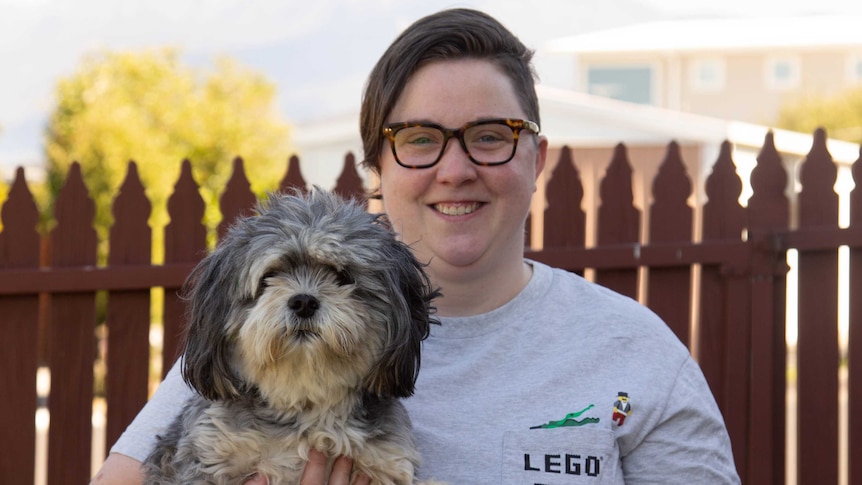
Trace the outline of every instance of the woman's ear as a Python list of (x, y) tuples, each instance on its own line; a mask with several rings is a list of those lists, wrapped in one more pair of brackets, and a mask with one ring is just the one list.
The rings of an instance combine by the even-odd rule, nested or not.
[(545, 135), (537, 135), (537, 149), (535, 161), (536, 166), (535, 173), (535, 179), (537, 180), (539, 176), (544, 169), (545, 168), (548, 148), (549, 141)]

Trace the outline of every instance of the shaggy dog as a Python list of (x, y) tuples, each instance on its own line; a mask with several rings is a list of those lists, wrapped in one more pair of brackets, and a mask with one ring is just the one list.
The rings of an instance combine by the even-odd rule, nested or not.
[(160, 484), (239, 484), (255, 473), (266, 475), (271, 485), (298, 483), (312, 448), (331, 456), (351, 456), (355, 472), (369, 476), (374, 484), (411, 484), (419, 460), (408, 416), (399, 399), (412, 395), (420, 361), (420, 346), (433, 322), (431, 300), (438, 295), (410, 248), (398, 241), (384, 218), (367, 213), (360, 205), (316, 189), (309, 194), (274, 195), (258, 207), (258, 215), (239, 220), (216, 249), (195, 268), (187, 282), (189, 321), (182, 372), (187, 383), (197, 391), (145, 461), (145, 482)]

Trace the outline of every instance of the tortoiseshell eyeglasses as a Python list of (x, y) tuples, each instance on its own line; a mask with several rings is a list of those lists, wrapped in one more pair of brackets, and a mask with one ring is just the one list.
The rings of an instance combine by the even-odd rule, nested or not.
[(388, 137), (393, 154), (397, 163), (403, 167), (419, 169), (432, 167), (439, 162), (450, 139), (457, 138), (462, 148), (472, 162), (481, 166), (492, 166), (505, 164), (511, 160), (515, 155), (521, 130), (528, 130), (536, 134), (540, 133), (538, 123), (527, 120), (502, 118), (472, 121), (457, 129), (451, 129), (432, 123), (401, 122), (385, 124), (381, 132)]

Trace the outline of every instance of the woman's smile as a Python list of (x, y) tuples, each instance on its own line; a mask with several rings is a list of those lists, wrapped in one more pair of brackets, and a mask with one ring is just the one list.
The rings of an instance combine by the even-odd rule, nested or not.
[(473, 213), (481, 207), (481, 204), (477, 202), (471, 202), (469, 203), (436, 203), (431, 206), (433, 209), (442, 214), (449, 216), (461, 216)]

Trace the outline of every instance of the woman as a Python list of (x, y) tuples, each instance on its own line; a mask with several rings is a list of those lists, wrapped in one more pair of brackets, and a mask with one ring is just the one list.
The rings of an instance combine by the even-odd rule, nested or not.
[[(395, 40), (371, 72), (362, 103), (361, 122), (365, 166), (380, 176), (379, 194), (385, 211), (399, 235), (428, 266), (429, 276), (445, 295), (435, 302), (441, 322), (425, 343), (416, 394), (405, 402), (414, 424), (423, 460), (420, 476), (455, 483), (738, 483), (726, 428), (700, 370), (688, 352), (659, 318), (637, 303), (566, 272), (523, 259), (525, 222), (538, 177), (544, 167), (548, 140), (539, 133), (540, 120), (530, 50), (493, 18), (473, 10), (454, 8), (418, 20)], [(99, 478), (106, 483), (121, 476), (126, 484), (152, 445), (153, 435), (175, 415), (188, 392), (174, 372), (114, 448)], [(314, 454), (302, 483), (326, 483), (322, 457)], [(347, 483), (350, 463), (340, 459), (327, 483)], [(623, 395), (627, 405), (615, 407)]]

